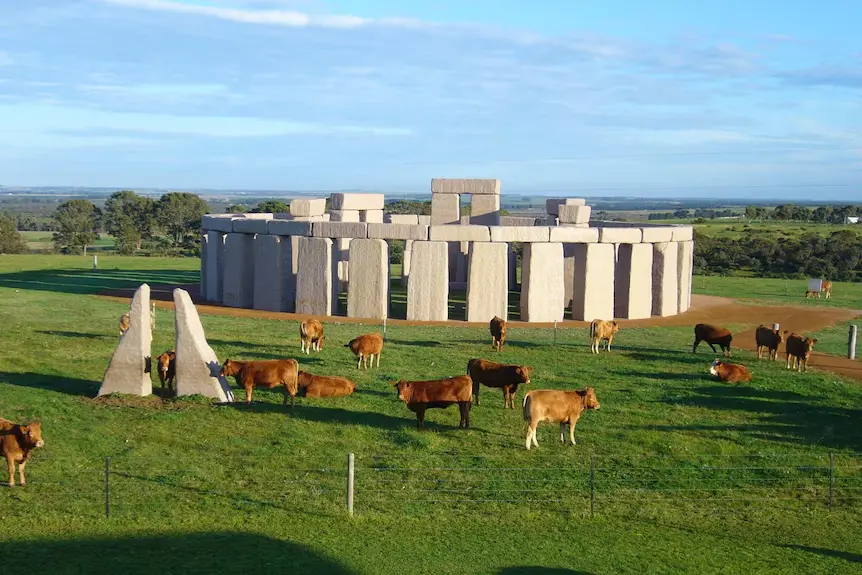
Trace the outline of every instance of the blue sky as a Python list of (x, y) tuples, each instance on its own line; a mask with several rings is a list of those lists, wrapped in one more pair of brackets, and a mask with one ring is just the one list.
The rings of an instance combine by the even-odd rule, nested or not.
[(594, 1), (367, 0), (0, 0), (0, 185), (69, 185), (123, 187), (418, 191), (429, 190), (432, 177), (500, 177), (503, 193), (566, 193), (592, 195), (862, 199), (862, 1), (598, 0)]

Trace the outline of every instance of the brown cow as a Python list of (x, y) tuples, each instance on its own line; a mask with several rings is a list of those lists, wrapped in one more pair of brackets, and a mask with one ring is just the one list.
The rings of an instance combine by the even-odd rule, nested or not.
[(796, 368), (800, 372), (807, 371), (807, 364), (810, 358), (814, 346), (818, 341), (818, 339), (812, 339), (792, 332), (787, 338), (785, 343), (786, 359), (786, 369)]
[(707, 324), (697, 324), (694, 329), (695, 339), (691, 353), (696, 353), (696, 349), (701, 341), (708, 343), (714, 353), (716, 350), (714, 345), (719, 345), (725, 356), (731, 356), (731, 349), (732, 333), (727, 329)]
[(615, 334), (619, 331), (620, 327), (616, 321), (612, 320), (593, 320), (590, 325), (590, 343), (592, 352), (598, 354), (601, 342), (606, 340), (606, 350), (610, 351), (612, 342)]
[(751, 382), (751, 374), (747, 367), (741, 365), (721, 362), (719, 359), (715, 359), (710, 368), (709, 373), (718, 377), (720, 381), (730, 383)]
[(538, 424), (543, 421), (560, 422), (560, 439), (564, 444), (565, 426), (568, 425), (571, 445), (576, 445), (574, 433), (576, 424), (584, 410), (600, 408), (593, 387), (588, 387), (582, 390), (572, 391), (542, 390), (533, 390), (526, 393), (523, 405), (523, 419), (527, 422), (526, 449), (530, 451), (531, 445), (537, 446), (536, 431)]
[(129, 329), (130, 325), (130, 315), (128, 312), (121, 315), (119, 322), (120, 335), (122, 336)]
[(176, 355), (174, 350), (169, 350), (157, 357), (158, 373), (162, 391), (164, 391), (165, 383), (167, 382), (169, 391), (173, 391), (173, 382), (175, 377)]
[(303, 351), (308, 355), (313, 345), (314, 350), (319, 352), (323, 349), (323, 345), (325, 338), (323, 324), (319, 321), (315, 319), (310, 319), (300, 323), (301, 352)]
[(351, 395), (354, 391), (356, 386), (354, 382), (342, 377), (319, 376), (299, 370), (298, 375), (298, 391), (297, 396), (304, 397), (318, 398), (323, 397), (337, 397)]
[(425, 411), (430, 408), (445, 408), (455, 403), (459, 404), (460, 416), (459, 428), (469, 428), (469, 414), (472, 404), (472, 394), (473, 382), (469, 376), (459, 376), (439, 380), (419, 381), (406, 381), (402, 379), (392, 384), (398, 390), (398, 398), (406, 403), (408, 408), (417, 414), (417, 429), (422, 430), (424, 426)]
[(374, 368), (374, 357), (376, 354), (377, 360), (377, 365), (379, 368), (380, 356), (384, 343), (382, 335), (378, 333), (369, 333), (357, 337), (344, 346), (349, 348), (358, 359), (357, 370), (362, 365), (368, 370), (367, 361), (368, 357), (371, 356), (371, 364)]
[(821, 284), (821, 289), (820, 291), (825, 293), (825, 299), (829, 299), (831, 295), (832, 287), (832, 282), (827, 280), (823, 280)]
[(284, 404), (286, 404), (289, 395), (293, 407), (298, 384), (298, 362), (294, 359), (246, 361), (234, 361), (226, 358), (219, 374), (224, 377), (234, 376), (238, 385), (245, 389), (246, 397), (246, 404), (250, 404), (254, 386), (265, 387), (270, 389), (279, 385), (284, 385)]
[(15, 486), (14, 474), (16, 462), (18, 466), (18, 471), (21, 486), (26, 486), (26, 481), (24, 471), (33, 449), (44, 447), (44, 443), (41, 433), (41, 422), (32, 422), (25, 424), (17, 424), (0, 417), (0, 452), (7, 460), (9, 477), (8, 484), (11, 488)]
[(762, 359), (762, 354), (764, 350), (768, 350), (768, 356), (770, 360), (775, 360), (780, 346), (787, 334), (787, 330), (782, 332), (777, 329), (771, 329), (761, 324), (756, 331), (756, 340), (758, 359)]
[(475, 400), (475, 404), (479, 406), (479, 391), (480, 383), (492, 388), (502, 388), (504, 395), (504, 409), (508, 407), (514, 408), (514, 397), (520, 384), (529, 384), (532, 367), (503, 364), (482, 359), (474, 358), (467, 363), (467, 373), (473, 381), (473, 388), (472, 392)]
[(497, 316), (495, 316), (490, 322), (489, 326), (492, 337), (492, 348), (500, 352), (507, 336), (507, 321)]

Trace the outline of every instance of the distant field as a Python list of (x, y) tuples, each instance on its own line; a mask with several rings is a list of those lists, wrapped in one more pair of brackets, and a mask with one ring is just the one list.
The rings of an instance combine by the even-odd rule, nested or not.
[(692, 280), (692, 293), (735, 298), (747, 303), (771, 305), (818, 306), (837, 307), (862, 310), (862, 283), (833, 282), (832, 298), (828, 299), (808, 299), (804, 297), (807, 286), (807, 280), (740, 277), (734, 276), (694, 276)]
[[(794, 237), (799, 235), (812, 233), (827, 236), (837, 231), (846, 230), (854, 230), (862, 234), (862, 226), (849, 226), (829, 224), (807, 224), (768, 222), (749, 222), (742, 220), (713, 220), (706, 223), (693, 224), (695, 229), (702, 233), (715, 237), (724, 237), (734, 239), (744, 236), (761, 235), (772, 235), (776, 237)], [(680, 220), (653, 220), (646, 223), (685, 224), (690, 224), (691, 220)]]
[[(35, 252), (46, 252), (53, 251), (54, 245), (52, 240), (53, 236), (53, 232), (30, 231), (20, 232), (24, 238), (27, 245), (27, 250)], [(94, 249), (99, 251), (114, 247), (115, 241), (113, 237), (107, 234), (101, 234), (100, 238), (96, 240), (93, 246), (89, 247), (88, 251)]]

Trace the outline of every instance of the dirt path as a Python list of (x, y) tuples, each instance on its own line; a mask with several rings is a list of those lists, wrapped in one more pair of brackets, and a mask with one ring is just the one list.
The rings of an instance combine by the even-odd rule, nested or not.
[[(714, 296), (692, 295), (692, 308), (683, 314), (662, 318), (655, 317), (643, 320), (627, 320), (623, 322), (625, 326), (637, 327), (664, 326), (692, 326), (698, 323), (728, 324), (739, 323), (753, 325), (750, 329), (734, 335), (733, 346), (755, 352), (755, 330), (760, 323), (769, 326), (779, 322), (781, 329), (804, 334), (810, 334), (830, 326), (862, 316), (862, 310), (784, 306), (762, 306), (741, 304), (734, 299)], [(188, 291), (201, 314), (298, 321), (312, 317), (307, 315), (234, 308), (200, 303), (197, 285), (181, 286), (153, 285), (151, 289), (151, 298), (159, 309), (173, 309), (172, 290), (176, 287), (182, 287)], [(813, 352), (809, 366), (862, 380), (862, 362)], [(387, 319), (389, 325), (416, 326), (485, 327), (487, 322), (441, 321), (410, 321), (402, 319)], [(113, 301), (128, 303), (135, 290), (114, 290), (101, 293), (99, 297)], [(382, 325), (383, 321), (340, 317), (329, 319), (341, 323), (361, 323), (371, 325)], [(553, 323), (533, 323), (509, 321), (510, 327), (553, 327)], [(556, 325), (564, 328), (587, 327), (589, 322), (566, 320)]]

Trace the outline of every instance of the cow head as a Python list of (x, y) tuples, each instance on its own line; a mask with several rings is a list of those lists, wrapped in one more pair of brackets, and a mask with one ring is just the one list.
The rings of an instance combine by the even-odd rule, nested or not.
[(518, 366), (515, 371), (520, 378), (521, 379), (520, 383), (529, 384), (531, 380), (530, 381), (531, 373), (534, 367), (528, 366)]
[(397, 382), (393, 382), (393, 386), (395, 387), (398, 392), (398, 399), (405, 402), (409, 402), (410, 396), (410, 383), (405, 381), (402, 379)]
[(711, 366), (709, 370), (709, 373), (714, 376), (718, 376), (718, 370), (719, 366), (723, 363), (718, 359), (715, 359)]
[(587, 387), (584, 391), (584, 409), (595, 409), (597, 410), (601, 407), (598, 401), (593, 387)]
[(818, 339), (805, 338), (806, 349), (805, 353), (805, 357), (806, 361), (809, 358), (814, 346), (818, 341)]
[(44, 441), (41, 434), (41, 422), (35, 421), (21, 426), (22, 435), (27, 443), (27, 447), (34, 448), (40, 448), (44, 446)]
[(234, 376), (238, 374), (242, 366), (240, 362), (233, 361), (227, 358), (222, 366), (219, 374), (221, 377)]
[(171, 359), (171, 356), (169, 352), (165, 352), (157, 358), (158, 367), (158, 371), (164, 375), (166, 375), (168, 370)]
[(321, 335), (319, 339), (318, 340), (318, 348), (321, 352), (323, 349), (323, 347), (325, 339), (325, 335)]
[(621, 327), (616, 320), (614, 320), (610, 322), (611, 328), (611, 334), (615, 334), (619, 331)]

